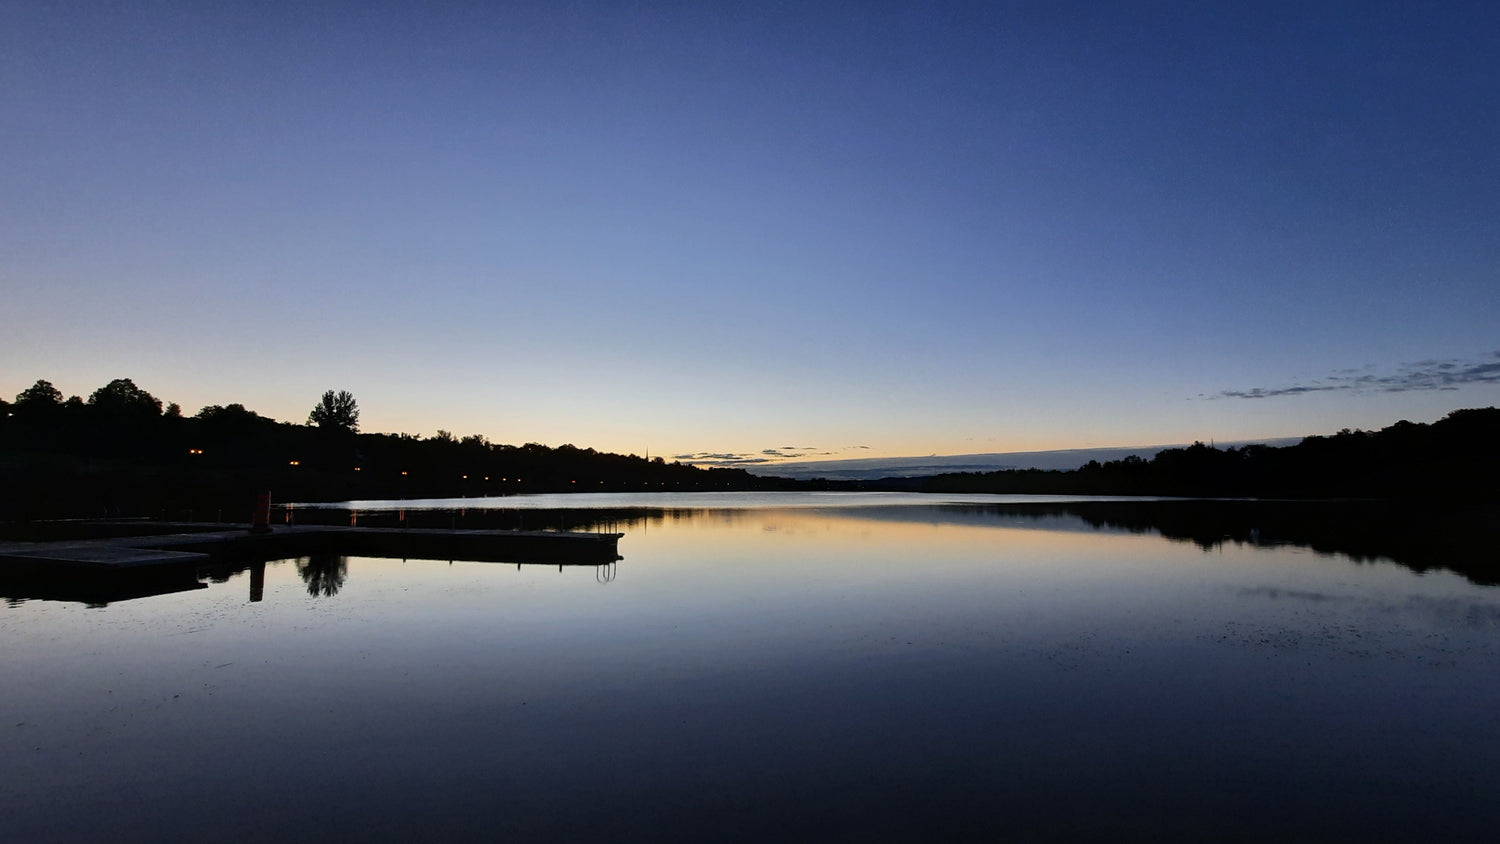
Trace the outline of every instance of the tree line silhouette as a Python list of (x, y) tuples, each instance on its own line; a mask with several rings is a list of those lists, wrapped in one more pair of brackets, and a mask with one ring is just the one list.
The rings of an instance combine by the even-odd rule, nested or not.
[(1160, 451), (1155, 457), (1091, 463), (1072, 471), (1012, 470), (866, 482), (798, 481), (752, 475), (743, 469), (705, 468), (566, 445), (495, 444), (482, 435), (458, 436), (440, 429), (435, 436), (359, 432), (357, 402), (347, 391), (329, 391), (314, 405), (305, 424), (280, 422), (236, 404), (206, 406), (190, 417), (124, 378), (109, 382), (86, 398), (67, 397), (43, 379), (0, 406), (0, 520), (113, 515), (246, 519), (256, 491), (270, 488), (281, 502), (488, 496), (518, 493), (810, 489), (1205, 497), (1494, 499), (1500, 495), (1500, 408), (1457, 410), (1430, 424), (1402, 421), (1378, 431), (1343, 430), (1333, 436), (1309, 436), (1295, 446), (1279, 448), (1259, 445), (1220, 449), (1202, 443)]
[(441, 429), (436, 436), (358, 432), (358, 406), (350, 393), (328, 391), (311, 411), (306, 425), (281, 422), (235, 404), (206, 406), (190, 417), (125, 378), (112, 381), (86, 398), (67, 397), (44, 379), (18, 394), (14, 402), (0, 401), (0, 520), (109, 515), (181, 516), (190, 510), (195, 518), (247, 519), (256, 490), (271, 489), (279, 501), (330, 501), (376, 498), (472, 497), (528, 492), (741, 490), (791, 488), (794, 482), (756, 477), (741, 469), (705, 468), (573, 446), (494, 444), (481, 434), (459, 437)]
[(1051, 494), (1136, 495), (1200, 497), (1355, 498), (1495, 498), (1500, 495), (1500, 408), (1460, 409), (1431, 424), (1400, 421), (1379, 431), (1343, 430), (1333, 436), (1308, 436), (1295, 446), (1277, 447), (1258, 445), (1221, 449), (1200, 442), (1188, 447), (1165, 449), (1149, 460), (1133, 456), (1103, 463), (1093, 461), (1073, 471), (1006, 470), (984, 473), (956, 473), (934, 476), (915, 484), (922, 491)]

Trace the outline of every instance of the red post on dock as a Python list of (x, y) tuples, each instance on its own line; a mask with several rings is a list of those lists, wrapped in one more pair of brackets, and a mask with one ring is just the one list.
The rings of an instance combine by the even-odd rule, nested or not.
[(271, 491), (259, 492), (250, 530), (253, 533), (266, 533), (270, 532), (269, 522), (271, 501)]

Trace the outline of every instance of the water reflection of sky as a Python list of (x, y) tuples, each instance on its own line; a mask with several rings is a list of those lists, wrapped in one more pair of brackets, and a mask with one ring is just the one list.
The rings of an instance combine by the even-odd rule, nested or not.
[(686, 513), (630, 527), (613, 581), (601, 583), (595, 568), (350, 558), (336, 595), (309, 595), (306, 561), (269, 564), (260, 602), (248, 602), (248, 573), (201, 590), (91, 608), (32, 600), (0, 612), (6, 651), (1, 750), (10, 763), (0, 807), (17, 838), (289, 837), (460, 836), (715, 838), (1019, 835), (1476, 837), (1500, 818), (1485, 792), (1499, 770), (1500, 593), (1453, 576), (1300, 551), (1228, 544), (1208, 550), (1147, 535), (1067, 530), (964, 518), (874, 518), (871, 511), (736, 510)]
[(354, 501), (329, 504), (296, 504), (297, 507), (373, 510), (412, 509), (511, 509), (544, 510), (630, 508), (742, 510), (746, 509), (839, 508), (922, 506), (938, 503), (989, 504), (1004, 501), (1019, 503), (1037, 503), (1086, 500), (1101, 501), (1151, 500), (1138, 497), (1106, 496), (952, 494), (888, 492), (769, 492), (728, 491), (724, 492), (582, 493), (531, 494), (491, 497)]

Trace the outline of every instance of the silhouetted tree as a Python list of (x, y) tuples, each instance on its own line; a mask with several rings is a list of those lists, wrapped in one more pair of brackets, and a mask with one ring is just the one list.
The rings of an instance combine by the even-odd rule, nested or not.
[(236, 423), (264, 419), (259, 414), (249, 410), (239, 403), (232, 403), (225, 406), (215, 405), (205, 406), (198, 411), (194, 418), (211, 423)]
[(50, 382), (41, 378), (35, 384), (17, 395), (13, 404), (14, 411), (24, 414), (38, 410), (60, 408), (63, 404), (63, 394)]
[(324, 393), (319, 402), (310, 413), (306, 424), (316, 426), (324, 430), (358, 432), (359, 413), (355, 399), (348, 391), (336, 391), (329, 390)]
[(113, 380), (90, 395), (87, 404), (108, 416), (120, 418), (139, 418), (160, 416), (162, 412), (162, 401), (136, 385), (130, 378)]

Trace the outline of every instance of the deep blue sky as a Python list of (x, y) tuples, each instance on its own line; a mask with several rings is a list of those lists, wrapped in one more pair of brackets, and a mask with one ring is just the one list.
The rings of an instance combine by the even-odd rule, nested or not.
[(39, 377), (80, 395), (121, 376), (186, 409), (236, 401), (275, 418), (300, 421), (325, 388), (353, 391), (367, 430), (456, 433), (662, 455), (783, 448), (852, 456), (1020, 450), (1280, 436), (1432, 419), (1455, 407), (1500, 404), (1500, 5), (1489, 3), (811, 3), (265, 4), (0, 2), (0, 282), (6, 295), (0, 391), (9, 398)]

